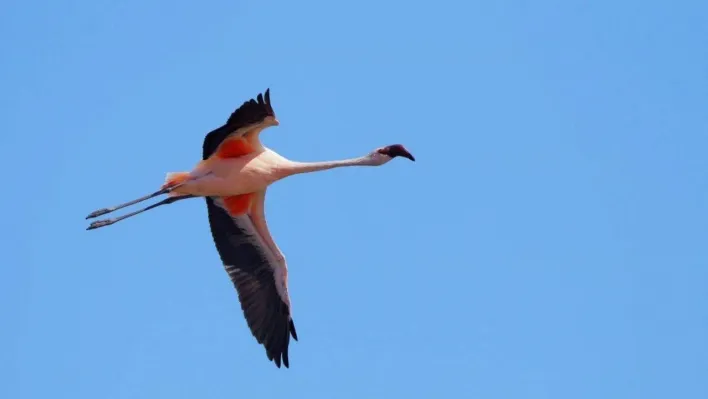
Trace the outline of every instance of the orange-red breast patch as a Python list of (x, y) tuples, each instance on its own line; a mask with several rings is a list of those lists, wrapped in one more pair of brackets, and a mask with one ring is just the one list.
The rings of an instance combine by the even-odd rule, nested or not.
[(248, 212), (252, 203), (253, 195), (249, 193), (235, 196), (222, 197), (226, 208), (228, 212), (231, 216), (239, 216), (244, 214)]
[(228, 139), (221, 143), (216, 153), (216, 156), (223, 159), (226, 158), (237, 158), (248, 154), (254, 151), (253, 145), (244, 137), (234, 138)]

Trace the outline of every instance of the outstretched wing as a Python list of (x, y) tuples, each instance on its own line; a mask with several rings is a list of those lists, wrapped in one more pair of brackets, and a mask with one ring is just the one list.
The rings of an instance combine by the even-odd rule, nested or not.
[(273, 360), (280, 369), (281, 363), (289, 368), (288, 349), (291, 335), (297, 341), (297, 336), (290, 311), (287, 289), (287, 272), (281, 268), (286, 267), (279, 264), (259, 233), (248, 215), (232, 216), (228, 213), (220, 197), (206, 197), (210, 227), (215, 244), (223, 264), (237, 291), (243, 312), (253, 336), (264, 346), (269, 360)]
[(227, 138), (233, 135), (243, 135), (262, 124), (267, 117), (275, 117), (274, 111), (271, 104), (269, 89), (267, 89), (263, 95), (259, 93), (256, 99), (251, 99), (245, 102), (231, 114), (226, 123), (222, 126), (208, 133), (205, 137), (203, 144), (203, 159), (206, 159), (215, 153), (220, 144)]

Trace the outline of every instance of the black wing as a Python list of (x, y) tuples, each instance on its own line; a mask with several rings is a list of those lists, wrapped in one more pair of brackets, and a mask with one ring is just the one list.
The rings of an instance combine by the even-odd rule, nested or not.
[(250, 217), (246, 215), (233, 218), (223, 208), (218, 206), (214, 198), (206, 197), (210, 227), (215, 244), (223, 264), (237, 291), (243, 312), (252, 333), (259, 343), (264, 345), (268, 359), (274, 361), (279, 369), (282, 364), (289, 368), (288, 349), (291, 335), (297, 341), (297, 336), (288, 305), (278, 292), (276, 286), (277, 282), (262, 239), (251, 222)]
[(257, 99), (251, 99), (245, 102), (231, 114), (226, 123), (222, 126), (208, 133), (205, 137), (203, 144), (203, 159), (210, 157), (224, 140), (239, 129), (262, 122), (267, 116), (275, 116), (270, 100), (269, 88), (262, 94), (258, 94)]

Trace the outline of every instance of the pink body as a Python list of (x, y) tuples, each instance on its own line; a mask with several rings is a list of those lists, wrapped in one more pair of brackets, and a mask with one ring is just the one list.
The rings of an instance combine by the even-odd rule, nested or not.
[(199, 164), (189, 173), (190, 178), (194, 179), (175, 189), (175, 193), (181, 195), (188, 194), (202, 196), (232, 196), (263, 191), (272, 183), (285, 177), (293, 170), (294, 163), (288, 160), (271, 150), (267, 149), (262, 150), (236, 158), (221, 159), (213, 158)]

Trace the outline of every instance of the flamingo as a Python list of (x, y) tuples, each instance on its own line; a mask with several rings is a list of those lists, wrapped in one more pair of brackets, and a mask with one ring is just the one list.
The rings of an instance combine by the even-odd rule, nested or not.
[(95, 221), (86, 230), (104, 227), (155, 208), (183, 200), (202, 197), (206, 200), (211, 234), (222, 263), (237, 293), (245, 319), (252, 334), (265, 349), (267, 357), (279, 368), (283, 365), (289, 369), (288, 349), (291, 337), (298, 340), (292, 316), (292, 309), (288, 289), (288, 270), (285, 257), (270, 234), (264, 212), (265, 191), (272, 184), (288, 176), (350, 166), (381, 166), (398, 157), (416, 160), (402, 144), (382, 146), (361, 157), (323, 162), (295, 162), (281, 156), (261, 143), (259, 136), (264, 129), (279, 125), (270, 100), (270, 89), (243, 103), (233, 112), (224, 125), (208, 133), (204, 138), (202, 159), (190, 172), (169, 172), (159, 191), (126, 203), (92, 212), (86, 219), (94, 218), (166, 194), (163, 200), (119, 217)]

